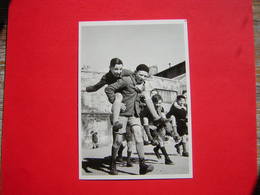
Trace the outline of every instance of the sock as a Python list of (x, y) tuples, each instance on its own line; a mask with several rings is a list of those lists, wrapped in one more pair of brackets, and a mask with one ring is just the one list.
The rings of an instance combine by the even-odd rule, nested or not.
[(121, 144), (118, 150), (118, 156), (121, 157), (122, 157), (122, 154), (125, 147), (124, 148), (123, 144)]
[(165, 159), (167, 159), (168, 161), (169, 157), (166, 151), (165, 147), (162, 147), (160, 148), (162, 152), (165, 157)]
[(183, 152), (186, 153), (187, 153), (187, 149), (186, 146), (187, 144), (183, 142), (182, 141), (183, 148)]
[(112, 146), (112, 152), (111, 150), (112, 158), (112, 162), (115, 162), (116, 161), (116, 157), (118, 152), (118, 147), (116, 147)]
[(140, 159), (144, 159), (144, 147), (142, 142), (138, 142), (138, 144), (136, 141), (136, 148), (139, 158)]
[(131, 154), (132, 152), (131, 151), (127, 151), (127, 161), (130, 161), (131, 159)]
[(160, 145), (158, 144), (154, 149), (158, 151), (160, 149)]

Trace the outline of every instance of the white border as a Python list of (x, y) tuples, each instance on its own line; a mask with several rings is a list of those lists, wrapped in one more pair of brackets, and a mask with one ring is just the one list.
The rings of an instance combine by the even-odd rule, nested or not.
[[(172, 20), (132, 20), (110, 21), (97, 21), (79, 22), (78, 28), (79, 32), (79, 36), (78, 43), (79, 44), (78, 51), (78, 149), (79, 173), (79, 179), (82, 180), (127, 180), (160, 179), (176, 179), (185, 178), (189, 179), (193, 178), (193, 168), (192, 164), (193, 160), (192, 153), (193, 155), (192, 148), (192, 136), (191, 107), (190, 78), (189, 60), (188, 43), (188, 36), (187, 19), (182, 19)], [(115, 175), (117, 176), (109, 175), (85, 176), (81, 174), (82, 169), (81, 148), (81, 89), (81, 66), (80, 68), (81, 60), (80, 52), (81, 50), (81, 31), (82, 27), (87, 26), (94, 26), (127, 25), (148, 25), (151, 24), (183, 24), (184, 30), (184, 37), (186, 58), (185, 60), (187, 91), (188, 97), (187, 99), (189, 107), (188, 112), (188, 119), (189, 141), (189, 173), (187, 174), (183, 174), (169, 175), (165, 174), (159, 175), (134, 175), (136, 176), (130, 175)]]

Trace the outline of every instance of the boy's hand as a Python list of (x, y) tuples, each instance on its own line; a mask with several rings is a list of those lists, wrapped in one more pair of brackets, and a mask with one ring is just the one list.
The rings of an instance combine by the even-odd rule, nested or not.
[(135, 87), (138, 92), (140, 92), (144, 91), (144, 83), (140, 83), (142, 84), (137, 84)]
[(151, 141), (151, 145), (156, 146), (159, 144), (157, 140), (152, 139)]
[(126, 109), (126, 105), (123, 103), (121, 103), (121, 107), (120, 110), (124, 112)]
[(174, 135), (173, 138), (176, 143), (178, 143), (181, 139), (179, 135)]

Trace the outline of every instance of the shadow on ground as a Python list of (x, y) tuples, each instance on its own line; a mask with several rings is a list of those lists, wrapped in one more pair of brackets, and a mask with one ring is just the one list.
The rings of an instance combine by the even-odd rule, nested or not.
[[(86, 173), (93, 173), (93, 172), (89, 170), (93, 169), (102, 172), (106, 174), (109, 174), (110, 169), (111, 156), (108, 156), (104, 158), (84, 158), (82, 161), (82, 168), (85, 172)], [(139, 175), (134, 173), (120, 169), (120, 167), (127, 167), (126, 164), (126, 157), (124, 157), (122, 162), (118, 162), (117, 160), (117, 164), (118, 170), (117, 168), (118, 173), (126, 174), (131, 175)], [(150, 164), (155, 164), (159, 162), (156, 160), (150, 159), (146, 159), (146, 163), (147, 162)], [(138, 165), (139, 163), (139, 162), (138, 158), (131, 158), (132, 163)]]
[[(109, 155), (108, 157), (102, 158), (84, 158), (82, 162), (82, 166), (83, 170), (87, 173), (93, 173), (88, 169), (94, 169), (103, 172), (107, 174), (109, 174), (110, 168), (109, 170), (111, 159), (111, 158)], [(118, 169), (118, 173), (120, 173), (132, 175), (138, 175), (127, 171), (125, 171)], [(127, 166), (124, 163), (126, 159), (125, 158), (123, 162), (117, 162), (117, 165), (118, 167), (122, 167)], [(133, 158), (133, 163), (138, 163), (135, 158), (134, 160)]]

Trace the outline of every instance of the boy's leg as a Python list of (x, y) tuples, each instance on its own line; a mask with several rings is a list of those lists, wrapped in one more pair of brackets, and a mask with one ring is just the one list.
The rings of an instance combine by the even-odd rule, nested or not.
[(122, 142), (124, 139), (125, 130), (128, 118), (124, 117), (119, 117), (119, 121), (121, 122), (122, 126), (122, 128), (121, 129), (117, 131), (113, 131), (113, 142), (111, 154), (111, 159), (110, 174), (112, 175), (116, 175), (118, 174), (116, 168), (116, 159), (120, 145), (122, 144)]
[(127, 167), (132, 167), (133, 165), (132, 161), (131, 160), (131, 156), (133, 149), (133, 135), (131, 131), (131, 127), (128, 125), (126, 129), (126, 133), (127, 149)]
[(117, 161), (122, 162), (123, 160), (123, 155), (122, 154), (125, 147), (126, 146), (122, 143), (119, 148), (118, 152)]
[(132, 167), (133, 165), (132, 161), (131, 160), (131, 156), (132, 152), (133, 142), (131, 141), (129, 142), (128, 143), (127, 158), (127, 167)]
[(169, 157), (167, 152), (166, 151), (164, 142), (164, 138), (166, 133), (164, 128), (161, 129), (160, 128), (158, 134), (160, 135), (158, 136), (160, 147), (161, 150), (163, 155), (164, 155), (165, 159), (165, 164), (169, 165), (173, 164), (173, 163)]
[(145, 98), (145, 102), (150, 112), (151, 113), (155, 120), (159, 120), (161, 118), (156, 111), (150, 95), (148, 91), (144, 91), (146, 92), (143, 92), (143, 94)]
[(159, 143), (157, 146), (153, 148), (153, 150), (155, 154), (158, 159), (161, 159), (161, 156), (159, 152), (160, 147)]
[(144, 147), (143, 143), (142, 132), (140, 118), (130, 117), (129, 118), (129, 123), (132, 127), (132, 131), (134, 135), (136, 145), (136, 149), (139, 157), (139, 173), (141, 174), (145, 174), (152, 171), (154, 166), (145, 164), (144, 151)]
[(138, 125), (134, 125), (133, 127), (132, 125), (132, 130), (134, 137), (136, 145), (136, 148), (139, 158), (144, 158), (144, 147), (142, 135), (142, 131), (140, 126)]
[(184, 134), (182, 143), (183, 149), (182, 157), (183, 156), (188, 157), (189, 155), (187, 150), (187, 146), (188, 138), (186, 134), (185, 136)]
[(177, 131), (177, 129), (176, 120), (174, 116), (172, 115), (170, 118), (171, 122), (167, 121), (165, 127), (166, 125), (166, 132), (169, 133), (170, 131), (170, 134), (173, 138), (175, 142), (179, 142), (180, 141), (180, 137)]
[(149, 125), (144, 125), (143, 127), (147, 136), (148, 140), (153, 144), (151, 145), (154, 145), (154, 141), (151, 135)]
[(116, 168), (116, 159), (118, 151), (119, 148), (123, 140), (123, 135), (116, 133), (114, 133), (114, 134), (113, 138), (114, 137), (111, 153), (111, 159), (110, 174), (112, 175), (116, 175), (118, 174)]
[(174, 164), (169, 157), (167, 152), (164, 146), (160, 148), (165, 158), (165, 164), (170, 165)]
[(112, 106), (112, 118), (113, 130), (116, 131), (122, 128), (122, 124), (119, 121), (119, 116), (121, 108), (122, 100), (123, 98), (121, 94), (120, 93), (116, 93), (115, 96), (115, 100)]
[(179, 140), (180, 138), (179, 143), (178, 141), (176, 145), (175, 143), (175, 146), (173, 147), (175, 147), (178, 154), (181, 154), (181, 148), (179, 147), (183, 146), (183, 136), (180, 136)]

